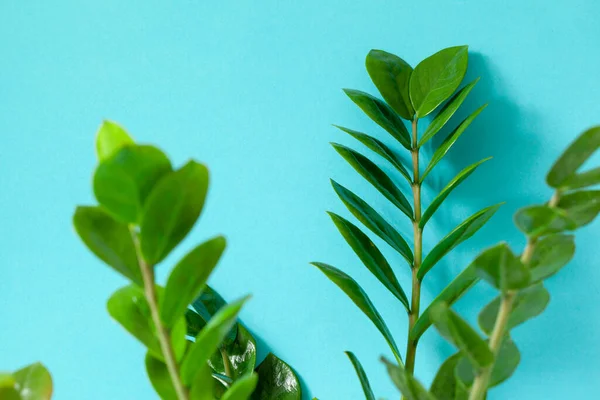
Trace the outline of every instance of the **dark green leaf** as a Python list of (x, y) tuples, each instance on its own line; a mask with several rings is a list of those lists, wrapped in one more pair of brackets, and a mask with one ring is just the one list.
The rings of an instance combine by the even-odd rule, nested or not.
[[(498, 385), (510, 377), (517, 368), (520, 361), (520, 352), (512, 340), (508, 337), (506, 337), (501, 344), (492, 372), (488, 385), (489, 388), (493, 387)], [(475, 375), (472, 366), (465, 358), (461, 358), (456, 367), (456, 375), (461, 382), (470, 387), (474, 381)]]
[[(207, 285), (197, 299), (191, 304), (192, 310), (188, 310), (186, 313), (186, 319), (188, 319), (188, 335), (196, 337), (200, 331), (205, 325), (226, 303), (222, 297), (213, 289)], [(226, 345), (233, 343), (237, 335), (237, 328), (238, 324), (235, 324), (225, 338), (223, 343)]]
[(536, 243), (531, 259), (528, 265), (531, 273), (531, 281), (536, 282), (548, 278), (557, 272), (571, 260), (575, 252), (575, 247), (574, 238), (572, 235), (556, 234), (545, 237)]
[(445, 155), (466, 129), (473, 121), (487, 106), (487, 103), (479, 108), (461, 122), (448, 136), (437, 149), (434, 153), (422, 176), (419, 181), (423, 182), (426, 177), (437, 164)]
[(445, 105), (428, 126), (419, 142), (418, 146), (421, 147), (441, 130), (462, 104), (479, 79), (478, 77), (475, 80), (467, 85), (454, 95), (450, 101)]
[(359, 285), (349, 276), (340, 270), (332, 266), (318, 262), (310, 263), (318, 268), (350, 298), (372, 322), (384, 337), (398, 361), (401, 362), (401, 356), (396, 344), (387, 326), (367, 295)]
[(224, 237), (218, 236), (198, 246), (190, 252), (175, 266), (170, 275), (166, 285), (162, 303), (160, 308), (161, 318), (166, 326), (171, 327), (181, 317), (185, 314), (188, 306), (200, 293), (204, 287), (208, 278), (218, 262), (226, 246), (226, 241)]
[(410, 333), (410, 340), (417, 341), (427, 329), (431, 326), (432, 322), (430, 314), (430, 310), (435, 307), (435, 304), (444, 303), (450, 306), (480, 280), (476, 273), (474, 265), (472, 263), (460, 273), (449, 285), (445, 287), (439, 295), (434, 299), (426, 310), (419, 317)]
[(456, 353), (444, 361), (437, 373), (431, 385), (430, 391), (436, 400), (455, 400), (456, 384), (456, 378), (455, 371), (458, 363), (462, 357), (460, 353)]
[(100, 163), (95, 172), (93, 182), (94, 194), (99, 203), (116, 219), (124, 223), (138, 223), (141, 218), (143, 205), (152, 189), (161, 178), (172, 171), (171, 163), (162, 151), (152, 146), (146, 146), (131, 145), (122, 148), (111, 156)]
[[(507, 331), (528, 320), (542, 313), (551, 299), (548, 292), (541, 283), (535, 285), (519, 291), (516, 295), (512, 305), (511, 311), (506, 328)], [(500, 306), (502, 299), (500, 295), (482, 309), (479, 315), (478, 322), (480, 327), (486, 334), (490, 335), (494, 328)]]
[(230, 388), (226, 391), (221, 400), (248, 400), (254, 391), (257, 385), (258, 377), (256, 373), (252, 373), (239, 378), (236, 380)]
[(92, 252), (100, 259), (120, 273), (142, 287), (143, 283), (139, 267), (136, 252), (131, 232), (129, 230), (128, 226), (116, 221), (103, 210), (99, 207), (83, 206), (78, 206), (73, 217), (73, 221), (76, 231), (81, 239)]
[(368, 54), (366, 58), (366, 68), (372, 80), (387, 103), (403, 118), (412, 120), (414, 113), (409, 94), (409, 84), (410, 76), (413, 70), (411, 66), (399, 57), (393, 54), (380, 50), (373, 49)]
[(147, 199), (144, 209), (140, 232), (142, 254), (148, 263), (152, 265), (156, 264), (165, 258), (169, 253), (189, 232), (198, 218), (203, 207), (208, 187), (208, 171), (206, 167), (191, 160), (182, 168), (165, 176), (154, 188)]
[(394, 364), (382, 357), (381, 361), (386, 365), (388, 374), (397, 388), (399, 389), (405, 400), (436, 400), (414, 377), (403, 368), (403, 366)]
[(290, 366), (275, 356), (270, 352), (256, 370), (258, 377), (258, 384), (254, 392), (251, 397), (252, 400), (301, 400), (302, 396), (302, 392), (299, 380)]
[(382, 101), (364, 92), (351, 89), (344, 89), (345, 94), (366, 113), (371, 119), (388, 132), (401, 144), (406, 148), (410, 150), (411, 144), (410, 135), (402, 120), (398, 116), (389, 106)]
[(254, 338), (243, 325), (238, 323), (237, 336), (235, 340), (231, 343), (223, 343), (220, 348), (210, 357), (209, 364), (215, 373), (226, 375), (226, 373), (223, 362), (223, 351), (227, 357), (231, 370), (231, 378), (236, 379), (253, 371), (256, 365), (256, 343)]
[(484, 162), (492, 159), (489, 157), (471, 165), (467, 167), (458, 173), (446, 186), (434, 199), (423, 214), (421, 219), (419, 223), (419, 228), (423, 229), (425, 225), (435, 212), (441, 205), (451, 192), (461, 183), (469, 177), (472, 172), (480, 165)]
[(375, 397), (373, 393), (367, 376), (360, 362), (354, 354), (350, 351), (346, 351), (345, 354), (347, 355), (351, 362), (360, 381), (362, 389), (364, 393), (366, 400), (375, 400)]
[(166, 365), (161, 361), (152, 356), (151, 352), (147, 352), (145, 359), (145, 364), (148, 377), (154, 389), (162, 400), (178, 400), (176, 392), (174, 388)]
[(583, 188), (600, 184), (600, 167), (598, 167), (575, 175), (568, 179), (562, 184), (562, 188), (566, 190), (573, 190)]
[(514, 255), (506, 243), (501, 243), (493, 247), (489, 248), (476, 257), (473, 263), (479, 277), (485, 280), (493, 286), (503, 292), (524, 288), (530, 283), (531, 275), (528, 269), (523, 265), (518, 257)]
[(438, 243), (430, 252), (426, 257), (418, 271), (418, 278), (422, 279), (431, 268), (448, 253), (457, 246), (474, 235), (494, 214), (502, 204), (497, 204), (483, 209), (474, 214), (455, 228)]
[(561, 197), (558, 204), (558, 208), (563, 209), (571, 220), (573, 220), (577, 228), (587, 225), (595, 219), (600, 211), (600, 190), (594, 191), (579, 191), (567, 194)]
[(413, 212), (410, 203), (400, 190), (382, 170), (367, 158), (359, 153), (343, 145), (332, 143), (335, 149), (351, 166), (406, 215), (412, 220), (413, 218)]
[(408, 244), (397, 231), (378, 214), (374, 209), (352, 192), (339, 184), (333, 180), (331, 180), (334, 189), (340, 198), (353, 215), (369, 229), (387, 243), (399, 253), (412, 265), (413, 259), (413, 254)]
[(457, 46), (444, 49), (425, 59), (416, 66), (410, 78), (410, 98), (418, 118), (421, 118), (429, 114), (443, 102), (450, 97), (459, 86), (466, 73), (468, 62), (468, 46)]
[(552, 187), (556, 188), (560, 188), (564, 186), (568, 186), (567, 180), (574, 179), (577, 171), (583, 164), (600, 146), (600, 126), (596, 126), (586, 131), (577, 138), (565, 151), (555, 163), (548, 174), (546, 179), (548, 184)]
[(472, 327), (444, 303), (440, 303), (431, 309), (431, 317), (435, 326), (442, 336), (457, 347), (469, 360), (476, 368), (483, 368), (489, 365), (494, 361), (494, 357), (486, 342), (482, 339)]
[(98, 130), (96, 141), (96, 151), (99, 161), (102, 161), (108, 158), (122, 148), (134, 144), (133, 140), (121, 126), (114, 122), (105, 120)]
[(534, 238), (544, 235), (561, 232), (567, 230), (572, 230), (576, 228), (576, 224), (565, 211), (557, 208), (544, 205), (536, 205), (519, 209), (515, 214), (514, 221), (517, 227), (528, 236)]
[(387, 161), (391, 163), (410, 184), (412, 180), (411, 176), (402, 163), (401, 159), (387, 146), (382, 142), (375, 138), (360, 132), (336, 125), (333, 126), (349, 134), (361, 142), (371, 150), (387, 160)]
[(346, 241), (369, 270), (405, 307), (408, 311), (410, 308), (408, 300), (393, 271), (385, 258), (373, 242), (361, 230), (351, 223), (335, 213), (329, 212), (329, 214), (336, 226)]
[(19, 394), (21, 400), (50, 400), (52, 396), (53, 388), (52, 378), (48, 370), (39, 362), (25, 367), (13, 373), (15, 384), (15, 388)]

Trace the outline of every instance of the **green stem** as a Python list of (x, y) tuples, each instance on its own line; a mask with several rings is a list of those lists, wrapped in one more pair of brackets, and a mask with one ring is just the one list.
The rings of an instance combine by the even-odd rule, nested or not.
[(232, 366), (230, 361), (225, 350), (221, 348), (220, 351), (221, 354), (224, 367), (224, 373), (227, 377), (232, 378), (233, 378), (232, 371)]

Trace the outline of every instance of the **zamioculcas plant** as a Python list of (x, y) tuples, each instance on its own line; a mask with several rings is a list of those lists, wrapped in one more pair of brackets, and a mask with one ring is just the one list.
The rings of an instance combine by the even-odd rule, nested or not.
[(225, 249), (226, 241), (222, 236), (217, 236), (195, 247), (176, 264), (163, 287), (155, 282), (155, 269), (188, 234), (202, 211), (209, 184), (208, 169), (193, 160), (175, 170), (167, 156), (155, 146), (136, 144), (120, 125), (106, 121), (97, 134), (96, 150), (99, 162), (93, 177), (93, 190), (99, 206), (78, 206), (73, 218), (76, 231), (88, 248), (99, 258), (129, 280), (131, 284), (116, 291), (110, 298), (107, 305), (109, 314), (148, 349), (145, 362), (150, 382), (163, 400), (272, 399), (271, 393), (283, 393), (290, 400), (300, 399), (298, 380), (287, 364), (271, 355), (254, 371), (256, 360), (256, 346), (253, 337), (237, 320), (237, 316), (248, 297), (244, 297), (228, 305), (206, 283)]
[(49, 400), (52, 395), (53, 387), (51, 375), (45, 367), (40, 363), (35, 363), (12, 373), (4, 373), (0, 372), (0, 399), (5, 400)]

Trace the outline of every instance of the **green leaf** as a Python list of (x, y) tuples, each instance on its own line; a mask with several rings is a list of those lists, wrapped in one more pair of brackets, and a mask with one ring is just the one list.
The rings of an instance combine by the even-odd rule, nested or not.
[(345, 354), (347, 355), (351, 362), (360, 381), (362, 389), (364, 393), (366, 400), (375, 400), (375, 397), (373, 393), (367, 376), (360, 362), (356, 356), (350, 351), (346, 351)]
[(501, 243), (493, 247), (489, 248), (476, 257), (473, 263), (479, 277), (485, 280), (493, 286), (503, 292), (525, 288), (530, 283), (531, 275), (528, 269), (523, 265), (518, 257), (514, 255), (506, 243)]
[(472, 327), (444, 303), (440, 303), (431, 309), (431, 317), (435, 326), (442, 336), (457, 347), (469, 360), (475, 368), (483, 368), (488, 366), (494, 361), (494, 357), (486, 342), (482, 339)]
[(583, 164), (600, 146), (600, 126), (596, 126), (586, 131), (577, 138), (565, 151), (555, 163), (548, 174), (546, 178), (547, 183), (552, 187), (557, 188), (561, 188), (568, 185), (568, 180), (574, 179), (577, 171)]
[(210, 357), (209, 364), (214, 372), (224, 375), (227, 375), (223, 363), (223, 357), (222, 350), (228, 358), (228, 362), (231, 368), (231, 379), (236, 379), (253, 371), (256, 365), (256, 343), (254, 338), (251, 334), (242, 324), (238, 323), (237, 336), (235, 340), (231, 343), (223, 343), (220, 348)]
[(597, 167), (585, 172), (580, 173), (575, 175), (568, 179), (563, 182), (562, 187), (565, 190), (573, 190), (583, 188), (600, 184), (600, 167)]
[(302, 391), (298, 378), (290, 366), (275, 356), (270, 352), (256, 370), (258, 377), (258, 384), (254, 392), (251, 397), (252, 400), (301, 400), (302, 396)]
[[(188, 321), (188, 335), (196, 337), (200, 331), (213, 316), (222, 308), (227, 305), (223, 298), (213, 289), (210, 286), (206, 285), (203, 291), (191, 305), (192, 310), (188, 310), (186, 313), (186, 318)], [(237, 322), (226, 336), (223, 343), (228, 345), (234, 342), (237, 336), (238, 323)]]
[(145, 360), (146, 371), (153, 388), (162, 400), (178, 400), (176, 392), (174, 388), (166, 365), (161, 361), (152, 356), (152, 355), (149, 351), (146, 355)]
[(172, 171), (171, 163), (162, 151), (152, 146), (143, 146), (131, 145), (120, 149), (111, 156), (100, 163), (95, 172), (93, 182), (94, 194), (99, 203), (117, 220), (124, 223), (138, 223), (141, 219), (142, 207), (152, 189), (161, 178)]
[(402, 163), (401, 159), (386, 145), (382, 142), (375, 138), (360, 132), (336, 125), (333, 126), (349, 134), (358, 140), (371, 150), (384, 158), (394, 166), (407, 181), (410, 185), (412, 181), (411, 176)]
[(445, 155), (466, 129), (474, 120), (487, 106), (487, 103), (476, 110), (459, 124), (444, 140), (434, 153), (421, 178), (420, 181), (423, 182), (427, 176)]
[(163, 260), (169, 253), (184, 238), (194, 225), (202, 210), (207, 192), (209, 179), (207, 167), (191, 160), (182, 168), (165, 176), (154, 188), (147, 199), (144, 209), (140, 232), (141, 248), (143, 256), (149, 264), (153, 265)]
[(413, 212), (410, 203), (400, 190), (386, 174), (377, 166), (367, 158), (359, 153), (343, 145), (332, 143), (335, 149), (356, 171), (368, 181), (381, 193), (412, 220), (413, 218)]
[(13, 387), (0, 387), (0, 399), (5, 400), (22, 400), (22, 398), (17, 390)]
[(600, 190), (594, 191), (579, 191), (567, 194), (561, 197), (558, 204), (558, 208), (563, 209), (571, 220), (573, 220), (577, 228), (587, 225), (595, 219), (600, 211)]
[(411, 139), (407, 129), (403, 122), (398, 116), (395, 111), (382, 101), (364, 92), (351, 89), (343, 89), (347, 96), (357, 105), (375, 122), (389, 133), (401, 144), (409, 150), (411, 146)]
[(428, 221), (433, 215), (452, 191), (461, 183), (473, 173), (476, 168), (484, 162), (490, 160), (491, 156), (467, 167), (458, 173), (434, 199), (423, 214), (419, 223), (419, 227), (423, 229)]
[[(506, 329), (508, 331), (528, 320), (542, 313), (550, 301), (550, 296), (548, 292), (541, 283), (537, 284), (522, 290), (517, 293), (513, 302)], [(486, 334), (490, 335), (494, 328), (498, 313), (502, 300), (501, 296), (499, 296), (483, 308), (479, 315), (478, 320), (479, 325)]]
[(409, 82), (411, 74), (413, 70), (411, 66), (399, 57), (393, 54), (380, 50), (373, 49), (368, 54), (366, 58), (366, 68), (373, 82), (378, 89), (384, 99), (401, 117), (408, 120), (412, 120), (414, 112), (409, 93)]
[(211, 370), (208, 364), (203, 364), (200, 368), (193, 381), (190, 392), (190, 400), (214, 400), (215, 398), (214, 392), (215, 392), (218, 382), (214, 380), (211, 374)]
[(425, 59), (416, 66), (410, 78), (410, 96), (412, 104), (416, 111), (416, 117), (421, 118), (429, 114), (443, 102), (450, 97), (459, 86), (466, 73), (468, 62), (468, 46), (457, 46), (444, 49)]
[(424, 312), (420, 315), (410, 333), (410, 339), (413, 341), (418, 341), (425, 331), (431, 326), (432, 322), (430, 312), (437, 304), (444, 303), (450, 306), (456, 302), (465, 293), (479, 281), (479, 278), (476, 273), (474, 265), (471, 264), (466, 268), (447, 286), (441, 292), (431, 303)]
[(368, 269), (405, 307), (408, 312), (410, 308), (409, 302), (393, 271), (385, 258), (373, 242), (361, 230), (351, 223), (335, 213), (329, 212), (330, 217), (346, 241)]
[(457, 246), (474, 235), (494, 214), (502, 204), (501, 203), (483, 209), (474, 214), (455, 228), (447, 235), (429, 252), (418, 271), (418, 278), (422, 279), (431, 268), (448, 253)]
[(105, 120), (98, 130), (96, 140), (96, 151), (99, 161), (102, 161), (108, 158), (122, 148), (130, 145), (134, 145), (134, 141), (122, 127), (116, 123), (111, 121)]
[(455, 373), (456, 367), (458, 363), (462, 358), (460, 352), (448, 357), (440, 367), (432, 383), (430, 390), (431, 394), (435, 397), (436, 400), (455, 400), (455, 395), (457, 383)]
[(257, 386), (258, 378), (257, 374), (252, 373), (242, 377), (235, 381), (231, 387), (227, 390), (221, 400), (248, 400)]
[(537, 242), (534, 248), (533, 254), (528, 266), (531, 273), (531, 282), (537, 282), (552, 276), (568, 263), (574, 255), (575, 249), (574, 237), (572, 235), (557, 234), (546, 237)]
[(181, 377), (184, 384), (189, 385), (198, 371), (198, 368), (208, 362), (209, 359), (218, 348), (227, 334), (237, 321), (237, 317), (243, 305), (249, 297), (245, 297), (224, 307), (215, 314), (197, 336), (194, 344), (190, 347), (186, 356), (181, 366)]
[(0, 372), (0, 388), (13, 388), (15, 383), (15, 381), (14, 376), (10, 373), (8, 373)]
[(464, 87), (452, 97), (431, 122), (426, 129), (418, 144), (419, 148), (427, 142), (439, 132), (455, 113), (465, 100), (475, 85), (476, 85), (480, 78), (476, 78), (475, 80)]
[(224, 237), (218, 236), (201, 244), (191, 251), (175, 266), (170, 275), (166, 285), (162, 303), (160, 309), (162, 320), (167, 327), (171, 327), (177, 320), (185, 314), (188, 306), (200, 293), (205, 286), (208, 278), (217, 264), (226, 246), (226, 241)]
[(331, 180), (332, 186), (342, 201), (354, 216), (370, 230), (386, 242), (407, 260), (411, 266), (413, 262), (413, 254), (408, 244), (400, 234), (378, 213), (364, 201), (355, 194), (333, 180)]
[(349, 276), (340, 270), (332, 266), (318, 262), (312, 262), (311, 264), (318, 268), (350, 298), (372, 322), (384, 337), (399, 363), (402, 359), (397, 346), (387, 326), (367, 295), (359, 285)]
[(566, 211), (546, 205), (535, 205), (519, 209), (515, 214), (514, 221), (517, 227), (528, 236), (534, 238), (544, 235), (561, 232), (567, 230), (573, 230), (577, 226), (574, 220), (570, 218)]
[(51, 375), (44, 365), (38, 362), (39, 363), (32, 364), (17, 371), (13, 375), (15, 383), (15, 388), (20, 396), (19, 399), (24, 400), (48, 400), (52, 398), (53, 386)]
[[(512, 340), (508, 337), (506, 337), (501, 344), (488, 384), (488, 388), (490, 388), (498, 385), (512, 376), (520, 361), (520, 352)], [(465, 358), (461, 358), (456, 367), (456, 375), (460, 381), (469, 387), (473, 384), (475, 377), (473, 369), (469, 362)]]
[(415, 378), (400, 365), (394, 364), (382, 357), (381, 360), (386, 366), (388, 374), (397, 388), (399, 389), (405, 400), (436, 400)]
[(73, 217), (73, 222), (77, 233), (85, 244), (98, 258), (129, 279), (139, 285), (143, 287), (143, 282), (139, 268), (138, 261), (132, 235), (127, 225), (116, 221), (102, 209), (100, 207), (82, 206), (78, 206)]

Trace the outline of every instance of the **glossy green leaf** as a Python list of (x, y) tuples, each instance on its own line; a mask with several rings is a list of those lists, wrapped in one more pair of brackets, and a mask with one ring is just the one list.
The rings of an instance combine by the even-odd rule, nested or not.
[(569, 146), (555, 163), (548, 174), (546, 178), (547, 183), (552, 187), (556, 188), (560, 188), (567, 184), (568, 180), (574, 178), (577, 171), (583, 164), (600, 146), (600, 126), (596, 126), (586, 131), (582, 134)]
[(493, 286), (503, 292), (525, 288), (530, 283), (531, 275), (529, 271), (521, 262), (519, 258), (510, 249), (506, 243), (501, 243), (493, 247), (487, 249), (477, 256), (473, 263), (479, 277), (485, 280)]
[[(214, 289), (207, 285), (206, 285), (203, 291), (194, 301), (191, 305), (191, 310), (186, 311), (186, 318), (188, 321), (188, 336), (196, 337), (200, 331), (213, 316), (222, 308), (227, 304), (221, 296)], [(223, 343), (226, 345), (233, 343), (237, 336), (238, 323), (236, 323), (224, 339)]]
[(460, 353), (456, 353), (444, 361), (435, 376), (430, 389), (431, 394), (435, 397), (436, 400), (455, 400), (456, 384), (457, 384), (456, 379), (455, 371), (458, 363), (462, 357)]
[[(489, 388), (496, 386), (510, 378), (518, 366), (520, 359), (520, 352), (512, 340), (508, 337), (506, 337), (501, 344), (488, 384)], [(460, 381), (469, 387), (473, 384), (475, 378), (475, 374), (471, 365), (465, 358), (461, 358), (456, 367), (456, 375)]]
[(161, 319), (167, 327), (171, 327), (180, 317), (184, 316), (188, 306), (200, 293), (205, 286), (208, 278), (217, 264), (226, 246), (226, 241), (224, 237), (218, 236), (199, 245), (185, 256), (173, 269), (168, 279), (160, 309)]
[(302, 391), (298, 378), (290, 366), (275, 356), (270, 352), (256, 370), (258, 377), (258, 384), (254, 392), (251, 397), (252, 400), (302, 400)]
[(531, 259), (528, 265), (531, 275), (531, 281), (536, 282), (547, 278), (555, 274), (571, 260), (575, 252), (575, 247), (574, 238), (572, 235), (554, 234), (543, 238), (536, 243)]
[(494, 361), (494, 357), (487, 344), (470, 325), (444, 303), (439, 303), (430, 310), (432, 320), (436, 328), (444, 338), (457, 347), (469, 360), (476, 368), (482, 368), (488, 366)]
[(430, 269), (448, 253), (457, 246), (474, 235), (494, 214), (502, 204), (497, 204), (481, 210), (471, 216), (455, 228), (438, 243), (429, 253), (424, 260), (418, 272), (418, 278), (422, 279)]
[(53, 384), (51, 376), (49, 372), (44, 366), (44, 365), (38, 362), (25, 367), (13, 373), (15, 388), (19, 395), (20, 395), (19, 400), (47, 400), (51, 399), (53, 391)]
[(96, 142), (96, 153), (99, 160), (100, 161), (107, 159), (122, 148), (130, 145), (134, 145), (134, 141), (125, 130), (125, 129), (116, 123), (111, 121), (105, 120), (100, 127), (97, 133)]
[(449, 101), (440, 111), (427, 127), (420, 140), (417, 146), (421, 147), (438, 133), (445, 125), (455, 113), (465, 100), (473, 88), (479, 80), (477, 77), (475, 80), (464, 87), (452, 97)]
[(142, 287), (143, 283), (139, 267), (137, 257), (132, 235), (127, 225), (116, 221), (102, 209), (100, 207), (82, 206), (78, 206), (73, 217), (73, 222), (77, 233), (85, 244), (98, 258), (129, 279)]
[(178, 400), (176, 392), (174, 388), (166, 365), (161, 361), (152, 356), (152, 355), (149, 351), (146, 355), (145, 360), (146, 371), (149, 379), (154, 389), (162, 400)]
[(487, 103), (477, 109), (460, 123), (448, 136), (436, 150), (433, 155), (423, 174), (420, 179), (422, 183), (432, 170), (441, 160), (467, 128), (474, 120), (487, 106)]
[(96, 169), (93, 180), (93, 188), (96, 199), (108, 212), (112, 216), (119, 221), (125, 223), (138, 223), (141, 219), (142, 207), (152, 189), (162, 177), (172, 171), (171, 163), (162, 151), (152, 146), (131, 145), (124, 147), (116, 152), (110, 157), (102, 161)]
[(331, 179), (332, 186), (342, 201), (355, 217), (361, 222), (370, 230), (386, 242), (407, 260), (411, 266), (413, 262), (413, 254), (408, 244), (404, 239), (390, 224), (386, 222), (384, 218), (365, 202), (352, 192)]
[(472, 263), (466, 268), (447, 286), (441, 292), (431, 303), (424, 312), (420, 315), (410, 333), (410, 339), (413, 341), (417, 341), (427, 329), (431, 326), (432, 322), (430, 312), (437, 304), (444, 303), (450, 306), (456, 302), (465, 293), (479, 281), (479, 278), (476, 273), (474, 265)]
[(555, 233), (559, 233), (566, 230), (571, 230), (575, 229), (577, 225), (564, 210), (558, 208), (545, 205), (535, 205), (519, 209), (515, 214), (514, 221), (517, 227), (528, 236), (534, 238), (544, 235)]
[(411, 74), (413, 70), (411, 66), (399, 57), (393, 54), (380, 50), (373, 49), (368, 54), (366, 58), (366, 68), (373, 82), (378, 89), (384, 99), (401, 117), (408, 120), (412, 120), (414, 112), (409, 93), (409, 82)]
[(403, 368), (403, 366), (394, 364), (382, 357), (381, 361), (386, 365), (387, 372), (395, 386), (399, 389), (405, 400), (436, 400), (412, 375)]
[(568, 190), (573, 190), (583, 188), (600, 184), (600, 166), (587, 171), (574, 175), (566, 180), (562, 183), (561, 188)]
[(210, 320), (195, 339), (195, 343), (190, 347), (186, 356), (181, 366), (181, 376), (184, 384), (189, 385), (192, 381), (200, 366), (208, 362), (209, 359), (218, 348), (227, 334), (237, 321), (237, 316), (248, 297), (245, 297), (224, 307), (217, 312)]
[(349, 276), (340, 270), (332, 266), (318, 262), (310, 263), (318, 268), (350, 298), (372, 322), (386, 340), (399, 363), (402, 359), (397, 346), (387, 326), (367, 295), (359, 285)]
[(343, 145), (332, 143), (335, 149), (356, 171), (368, 181), (400, 210), (412, 220), (413, 218), (413, 211), (410, 203), (400, 190), (386, 174), (377, 166), (367, 158), (361, 154)]
[(207, 168), (203, 165), (190, 161), (182, 168), (165, 176), (154, 188), (147, 199), (144, 209), (140, 231), (141, 251), (147, 262), (152, 265), (156, 264), (165, 258), (173, 248), (179, 244), (191, 229), (202, 211), (208, 187), (209, 178)]
[(444, 188), (434, 199), (424, 212), (419, 223), (419, 227), (423, 229), (429, 220), (452, 191), (472, 174), (476, 168), (484, 162), (490, 160), (491, 156), (467, 167), (458, 173)]
[(385, 159), (392, 164), (409, 183), (412, 183), (412, 178), (407, 170), (402, 163), (401, 159), (386, 145), (384, 143), (373, 137), (360, 132), (336, 125), (333, 126), (349, 134), (362, 143), (371, 150)]
[(344, 89), (344, 91), (349, 98), (362, 109), (365, 114), (394, 137), (396, 140), (406, 148), (410, 150), (411, 144), (410, 135), (406, 127), (395, 111), (382, 101), (364, 92), (351, 89)]
[(256, 365), (256, 353), (257, 351), (255, 339), (247, 329), (242, 324), (238, 323), (237, 334), (236, 339), (231, 343), (225, 344), (224, 342), (217, 351), (210, 357), (209, 364), (215, 373), (226, 375), (225, 368), (223, 362), (223, 352), (227, 358), (231, 370), (230, 377), (236, 379), (253, 371)]
[(422, 118), (430, 113), (435, 109), (443, 102), (450, 97), (459, 86), (466, 73), (468, 62), (468, 46), (457, 46), (444, 49), (425, 59), (416, 66), (410, 78), (410, 98), (418, 118)]
[(236, 380), (230, 388), (226, 391), (221, 400), (248, 400), (252, 394), (256, 387), (258, 382), (258, 375), (254, 373), (251, 373), (240, 378)]
[(557, 207), (565, 211), (570, 219), (573, 220), (577, 228), (587, 225), (595, 219), (600, 211), (600, 190), (593, 191), (579, 191), (567, 194), (561, 197)]
[(391, 267), (383, 255), (369, 237), (365, 234), (357, 227), (345, 219), (334, 213), (329, 212), (330, 217), (346, 241), (368, 269), (405, 307), (407, 311), (410, 309), (409, 302)]
[[(507, 322), (506, 331), (510, 330), (524, 322), (542, 313), (550, 301), (550, 296), (548, 292), (541, 283), (539, 283), (518, 292), (513, 301), (510, 315)], [(483, 308), (479, 315), (478, 320), (479, 325), (486, 334), (490, 335), (494, 328), (500, 306), (502, 300), (500, 295)]]
[(351, 362), (359, 379), (366, 400), (376, 400), (372, 390), (367, 376), (360, 362), (356, 356), (350, 351), (346, 351), (345, 354), (347, 355)]

